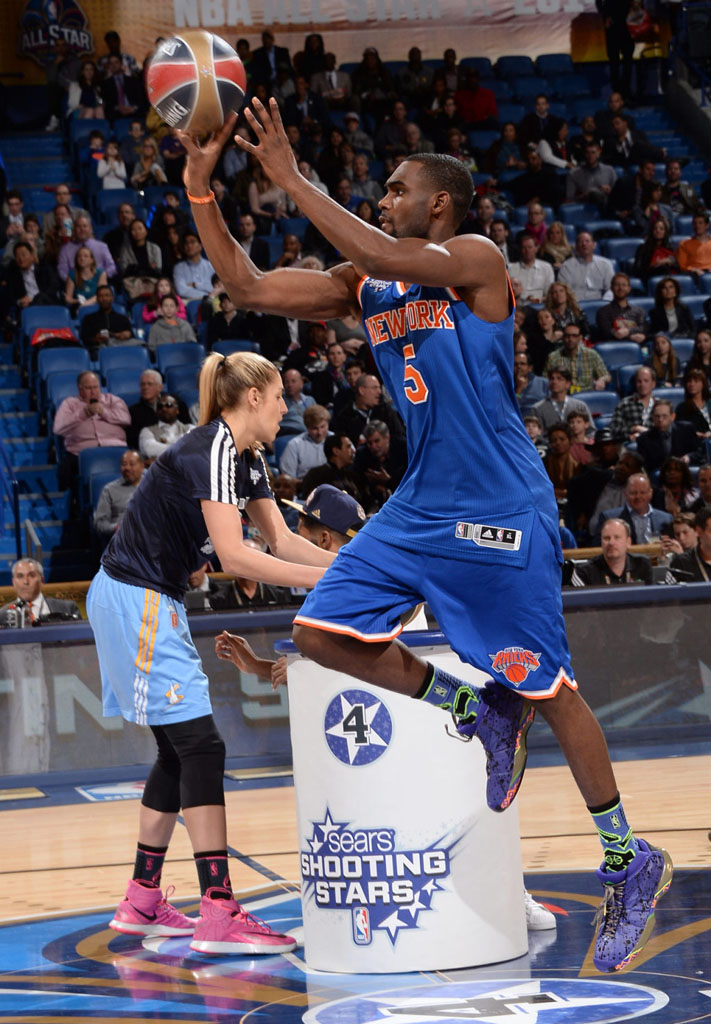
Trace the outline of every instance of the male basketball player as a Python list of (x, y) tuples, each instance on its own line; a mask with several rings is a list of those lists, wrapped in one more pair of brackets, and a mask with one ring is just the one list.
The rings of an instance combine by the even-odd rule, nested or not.
[[(519, 789), (526, 760), (526, 734), (533, 720), (533, 701), (557, 737), (598, 830), (605, 856), (599, 875), (605, 891), (594, 964), (604, 972), (623, 968), (638, 954), (652, 932), (655, 903), (670, 884), (673, 869), (668, 854), (635, 837), (626, 820), (601, 729), (580, 694), (571, 668), (562, 612), (558, 518), (553, 492), (518, 412), (511, 371), (513, 302), (502, 256), (489, 239), (454, 235), (474, 196), (471, 176), (456, 159), (434, 154), (411, 156), (389, 177), (378, 229), (349, 214), (300, 175), (274, 102), (268, 110), (257, 101), (246, 115), (258, 144), (237, 138), (237, 144), (257, 157), (271, 180), (289, 193), (296, 205), (348, 261), (325, 272), (284, 269), (262, 274), (230, 236), (209, 188), (210, 173), (234, 125), (234, 118), (203, 147), (187, 136), (186, 182), (196, 222), (209, 257), (237, 307), (310, 320), (361, 314), (382, 377), (407, 427), (409, 467), (396, 493), (338, 556), (297, 614), (293, 639), (302, 652), (323, 665), (438, 706), (452, 714), (460, 734), (482, 741), (488, 761), (487, 801), (495, 811), (508, 807)], [(496, 684), (478, 689), (421, 660), (395, 639), (402, 629), (401, 614), (426, 599), (452, 647), (464, 660), (493, 675)]]

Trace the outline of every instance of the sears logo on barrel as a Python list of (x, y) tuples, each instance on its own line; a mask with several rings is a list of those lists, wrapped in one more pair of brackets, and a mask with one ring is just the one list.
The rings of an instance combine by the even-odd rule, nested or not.
[(300, 863), (304, 901), (312, 901), (320, 911), (347, 912), (353, 941), (358, 946), (370, 945), (378, 935), (386, 935), (394, 947), (400, 933), (418, 928), (421, 914), (436, 910), (436, 894), (447, 890), (453, 853), (460, 837), (444, 836), (419, 849), (411, 842), (398, 842), (397, 830), (390, 827), (360, 827), (345, 821), (337, 821), (327, 807), (322, 820), (312, 821), (312, 832), (300, 846)]

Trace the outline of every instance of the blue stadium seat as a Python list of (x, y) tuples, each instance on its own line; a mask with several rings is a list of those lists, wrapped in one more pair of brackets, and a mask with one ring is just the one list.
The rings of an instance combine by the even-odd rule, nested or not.
[(535, 97), (542, 92), (548, 95), (552, 92), (550, 84), (545, 80), (533, 74), (510, 79), (515, 98), (520, 102), (527, 106), (532, 105)]
[(639, 345), (633, 342), (619, 341), (607, 341), (595, 345), (595, 349), (602, 358), (605, 364), (610, 371), (614, 371), (619, 367), (627, 364), (639, 362), (640, 354), (640, 349)]
[(88, 134), (96, 130), (101, 131), (107, 140), (110, 135), (110, 125), (107, 119), (86, 119), (74, 118), (69, 121), (69, 139), (72, 144), (77, 137), (84, 136), (88, 138)]
[(101, 348), (99, 352), (99, 370), (102, 378), (105, 382), (109, 373), (116, 369), (132, 370), (138, 378), (144, 369), (150, 368), (150, 362), (148, 350), (142, 346), (135, 345), (131, 346), (126, 346), (107, 347)]
[(192, 299), (187, 302), (186, 307), (187, 318), (189, 323), (194, 326), (197, 324), (197, 320), (203, 300), (201, 299)]
[(578, 97), (573, 99), (569, 105), (572, 115), (578, 122), (582, 121), (584, 117), (595, 114), (598, 104), (594, 97)]
[(197, 365), (181, 365), (168, 367), (166, 374), (166, 391), (171, 394), (182, 396), (186, 390), (193, 391), (197, 386), (197, 379), (199, 368)]
[(234, 352), (246, 351), (260, 353), (260, 347), (259, 343), (248, 339), (226, 339), (217, 341), (213, 346), (212, 351), (224, 356), (230, 355)]
[(126, 446), (101, 446), (103, 447), (84, 449), (79, 454), (79, 494), (80, 506), (85, 509), (88, 507), (90, 499), (90, 479), (96, 473), (105, 473), (112, 472), (116, 478), (120, 475), (120, 465), (121, 459), (126, 450)]
[(685, 305), (687, 306), (696, 320), (706, 319), (705, 314), (704, 305), (708, 297), (705, 295), (684, 296), (683, 300)]
[(693, 215), (680, 215), (682, 214), (674, 216), (674, 233), (683, 235), (687, 239), (692, 236), (692, 227)]
[(181, 201), (182, 206), (184, 202), (187, 209), (187, 201), (185, 198), (183, 189), (168, 185), (155, 185), (147, 187), (143, 190), (143, 197), (146, 207), (150, 208), (161, 204), (166, 193), (171, 192), (175, 193)]
[(617, 384), (619, 392), (624, 396), (632, 392), (633, 388), (633, 381), (637, 371), (643, 364), (639, 362), (624, 365), (617, 368), (616, 373)]
[(100, 224), (105, 225), (112, 224), (115, 219), (116, 212), (121, 203), (128, 202), (135, 206), (138, 204), (138, 196), (136, 191), (130, 187), (125, 189), (118, 189), (102, 190), (96, 194), (96, 208), (97, 218)]
[(459, 66), (463, 68), (474, 68), (479, 71), (481, 79), (490, 78), (494, 76), (494, 70), (491, 61), (488, 57), (479, 56), (477, 57), (465, 57), (460, 60)]
[(28, 189), (25, 195), (25, 206), (27, 210), (37, 213), (45, 213), (54, 209), (55, 205), (55, 198), (53, 190), (40, 188)]
[(684, 367), (691, 357), (694, 347), (695, 339), (691, 338), (672, 338), (671, 342), (677, 357)]
[(711, 295), (711, 274), (706, 273), (699, 278), (699, 283), (700, 291), (705, 295)]
[(551, 76), (549, 80), (551, 89), (555, 95), (569, 102), (578, 98), (589, 98), (591, 94), (591, 90), (590, 83), (586, 75), (578, 73)]
[[(695, 286), (694, 279), (691, 275), (680, 274), (673, 277), (678, 284), (681, 290), (681, 296), (693, 296), (698, 294)], [(662, 279), (667, 275), (652, 276), (648, 281), (648, 294), (653, 297), (657, 286)]]
[(648, 315), (654, 304), (654, 299), (648, 295), (634, 296), (634, 305), (644, 310)]
[(611, 415), (614, 411), (619, 401), (619, 397), (617, 393), (612, 391), (599, 391), (592, 390), (576, 392), (574, 398), (584, 401), (594, 418), (605, 415)]
[(571, 74), (574, 72), (574, 65), (570, 54), (566, 53), (541, 54), (535, 61), (536, 71), (540, 74), (545, 76)]
[(48, 306), (29, 306), (24, 308), (21, 313), (20, 324), (22, 337), (30, 341), (33, 333), (38, 328), (71, 328), (72, 324), (69, 312), (64, 306), (46, 305)]
[(280, 219), (278, 226), (281, 235), (294, 234), (303, 242), (306, 230), (309, 224), (308, 218), (304, 217), (289, 217)]
[(631, 295), (637, 297), (637, 296), (646, 296), (646, 288), (641, 278), (630, 276)]
[(596, 210), (591, 204), (573, 203), (561, 205), (559, 212), (560, 219), (563, 223), (567, 224), (571, 223), (577, 225), (583, 222), (591, 217)]
[(615, 237), (621, 237), (623, 234), (623, 229), (620, 220), (597, 219), (593, 218), (587, 220), (579, 225), (580, 230), (588, 231), (597, 239), (600, 234), (604, 233), (606, 238)]
[(518, 124), (525, 115), (526, 109), (523, 104), (517, 103), (497, 103), (498, 111), (498, 118), (500, 123), (511, 121)]
[(274, 441), (274, 455), (277, 465), (279, 464), (285, 448), (295, 435), (288, 435), (277, 436)]
[(82, 371), (90, 369), (90, 361), (88, 351), (78, 346), (63, 348), (53, 348), (40, 351), (38, 355), (37, 369), (40, 380), (46, 382), (50, 375), (57, 372), (72, 372), (75, 376)]
[(76, 373), (72, 371), (63, 371), (52, 374), (47, 380), (46, 387), (47, 410), (50, 416), (54, 414), (63, 400), (68, 397), (77, 396), (77, 392)]
[(497, 77), (506, 79), (513, 80), (526, 76), (535, 76), (535, 67), (531, 58), (527, 56), (507, 56), (500, 56), (494, 67), (495, 72)]
[(160, 345), (155, 350), (156, 361), (158, 369), (164, 376), (169, 366), (186, 365), (200, 365), (205, 357), (205, 347), (198, 343), (188, 342)]
[(598, 244), (598, 249), (601, 255), (620, 261), (634, 258), (636, 252), (639, 245), (643, 243), (643, 238), (624, 237), (626, 238), (609, 238), (601, 240)]
[(598, 310), (609, 303), (605, 300), (601, 299), (599, 300), (583, 300), (578, 303), (580, 310), (586, 314), (587, 318), (591, 325), (595, 325), (596, 316)]
[[(473, 130), (467, 133), (471, 146), (476, 150), (484, 151), (488, 150), (491, 145), (500, 138), (500, 131), (493, 129), (480, 129), (478, 130)], [(489, 173), (488, 178), (492, 177)]]
[(109, 393), (120, 396), (128, 406), (140, 398), (140, 385), (139, 380), (141, 371), (134, 367), (128, 366), (117, 366), (108, 371), (106, 377), (106, 389)]
[(652, 394), (657, 399), (666, 399), (670, 401), (674, 409), (680, 402), (684, 401), (685, 395), (683, 387), (658, 387), (653, 390)]
[(497, 103), (501, 101), (508, 101), (513, 99), (513, 90), (511, 85), (508, 81), (495, 79), (486, 79), (481, 81), (481, 85), (494, 93)]

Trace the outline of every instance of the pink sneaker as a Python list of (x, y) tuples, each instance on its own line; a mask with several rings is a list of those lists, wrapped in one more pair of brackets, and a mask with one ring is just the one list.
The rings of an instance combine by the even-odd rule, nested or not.
[(183, 936), (193, 934), (198, 920), (181, 913), (166, 901), (174, 891), (174, 887), (169, 887), (164, 898), (160, 888), (144, 886), (132, 879), (128, 885), (126, 896), (119, 905), (109, 925), (113, 929), (123, 933), (146, 936)]
[(227, 900), (210, 898), (211, 888), (201, 900), (200, 913), (190, 948), (199, 952), (217, 954), (273, 954), (291, 952), (298, 945), (293, 937), (272, 931), (266, 923), (248, 913), (233, 899)]

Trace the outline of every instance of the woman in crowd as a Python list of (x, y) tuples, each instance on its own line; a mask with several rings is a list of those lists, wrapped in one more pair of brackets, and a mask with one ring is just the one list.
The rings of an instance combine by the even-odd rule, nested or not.
[(703, 370), (691, 367), (687, 369), (684, 379), (684, 400), (676, 407), (676, 420), (690, 422), (700, 437), (705, 439), (711, 437), (711, 403), (709, 399), (709, 385), (707, 377)]
[(160, 249), (156, 244), (148, 240), (148, 232), (145, 222), (140, 218), (134, 218), (129, 227), (129, 239), (122, 248), (119, 255), (119, 262), (122, 272), (126, 275), (138, 275), (158, 278), (162, 267), (162, 257)]
[(137, 189), (166, 184), (167, 178), (161, 163), (157, 144), (152, 137), (147, 137), (143, 142), (140, 159), (134, 166), (130, 181), (132, 187)]
[(309, 83), (313, 74), (326, 70), (324, 39), (320, 33), (310, 33), (305, 38), (303, 50), (294, 55), (293, 62), (296, 72), (304, 77)]
[(654, 371), (657, 387), (670, 387), (679, 385), (681, 374), (681, 369), (679, 360), (669, 338), (664, 333), (657, 333), (654, 338), (652, 355), (645, 360), (645, 365), (650, 366)]
[(98, 163), (97, 174), (102, 183), (103, 190), (125, 188), (127, 173), (126, 166), (121, 158), (119, 144), (115, 141), (109, 141), (106, 145), (104, 154)]
[(711, 329), (705, 328), (696, 332), (694, 348), (686, 368), (687, 374), (690, 369), (699, 369), (703, 371), (707, 379), (711, 384)]
[(383, 64), (375, 47), (369, 45), (364, 51), (361, 63), (356, 67), (351, 76), (353, 96), (359, 100), (361, 114), (372, 114), (378, 122), (383, 118), (396, 97), (396, 93), (392, 76), (388, 68)]
[(85, 246), (81, 246), (76, 253), (74, 266), (69, 272), (65, 287), (65, 301), (74, 316), (81, 306), (92, 304), (96, 302), (96, 291), (99, 286), (107, 284), (107, 277), (104, 270), (98, 268), (92, 250)]
[(370, 224), (377, 224), (377, 213), (373, 204), (370, 199), (363, 199), (357, 206), (355, 212), (356, 216)]
[(559, 504), (567, 501), (567, 489), (570, 479), (579, 472), (579, 462), (571, 455), (571, 432), (566, 423), (560, 423), (552, 426), (548, 432), (548, 439), (550, 451), (543, 461), (549, 477), (553, 483), (555, 494)]
[(172, 275), (175, 265), (179, 262), (183, 260), (182, 241), (180, 231), (177, 225), (172, 225), (166, 229), (166, 240), (164, 245), (160, 247), (163, 273)]
[(256, 222), (258, 234), (269, 234), (273, 224), (287, 215), (287, 196), (283, 189), (273, 184), (259, 164), (255, 161), (252, 173), (252, 180), (248, 187), (248, 199), (250, 211)]
[(485, 160), (486, 168), (495, 176), (499, 175), (502, 171), (511, 169), (518, 170), (525, 170), (525, 164), (522, 158), (519, 144), (517, 140), (517, 127), (514, 122), (508, 121), (502, 125), (500, 138), (493, 143), (486, 152)]
[(145, 324), (149, 325), (153, 323), (159, 315), (158, 309), (160, 301), (164, 295), (170, 295), (175, 299), (177, 306), (177, 316), (183, 320), (187, 320), (187, 313), (186, 308), (182, 300), (175, 292), (171, 278), (166, 276), (161, 276), (156, 282), (153, 293), (146, 301), (143, 307), (142, 314), (142, 318)]
[(564, 224), (557, 220), (551, 223), (547, 230), (544, 242), (539, 250), (538, 258), (546, 261), (552, 264), (557, 275), (564, 261), (571, 256), (573, 252), (568, 240)]
[[(284, 410), (281, 376), (272, 364), (254, 353), (237, 353), (225, 358), (211, 353), (200, 370), (200, 425), (168, 448), (149, 469), (129, 505), (119, 530), (112, 536), (89, 592), (86, 606), (94, 634), (102, 678), (105, 712), (151, 728), (157, 744), (157, 758), (144, 788), (140, 810), (137, 855), (132, 879), (110, 925), (116, 930), (135, 935), (192, 935), (191, 948), (203, 953), (276, 953), (291, 951), (297, 943), (290, 936), (279, 934), (244, 911), (234, 898), (229, 877), (224, 790), (225, 745), (213, 720), (208, 681), (191, 637), (183, 603), (189, 575), (204, 565), (207, 536), (223, 569), (232, 575), (290, 587), (313, 587), (334, 557), (289, 531), (269, 489), (260, 448), (275, 439)], [(199, 919), (186, 917), (165, 901), (160, 886), (162, 866), (179, 813), (183, 816), (193, 850), (201, 892)], [(241, 510), (243, 506), (273, 555), (244, 546)]]
[(572, 153), (569, 138), (569, 126), (567, 121), (563, 120), (559, 122), (554, 135), (550, 140), (543, 138), (538, 145), (538, 151), (543, 163), (557, 168), (570, 170), (576, 163)]
[(695, 329), (694, 319), (689, 309), (681, 300), (681, 288), (678, 282), (672, 277), (667, 276), (661, 279), (656, 286), (654, 307), (649, 311), (649, 320), (650, 328), (653, 333), (661, 332), (671, 338), (680, 337), (692, 337)]
[(654, 180), (642, 184), (640, 203), (633, 205), (631, 217), (631, 223), (635, 225), (641, 234), (647, 235), (658, 221), (662, 220), (669, 224), (673, 223), (673, 211), (669, 206), (661, 202), (662, 192), (662, 183)]
[(332, 195), (342, 170), (341, 157), (341, 147), (345, 139), (343, 131), (336, 126), (331, 126), (328, 135), (328, 139), (318, 158), (316, 169), (321, 180), (325, 184)]
[(645, 238), (636, 251), (634, 261), (634, 274), (640, 277), (645, 282), (653, 275), (674, 273), (678, 270), (678, 266), (675, 254), (670, 242), (670, 222), (661, 217), (654, 221)]
[(67, 98), (67, 117), (75, 116), (84, 119), (91, 118), (101, 119), (105, 117), (97, 68), (93, 61), (87, 60), (82, 63), (77, 81), (70, 83)]
[(692, 475), (687, 464), (680, 457), (670, 456), (665, 460), (660, 469), (659, 478), (659, 486), (663, 490), (665, 503), (665, 510), (674, 516), (686, 511), (699, 498), (699, 491), (694, 486)]
[(557, 324), (552, 313), (549, 308), (543, 307), (536, 312), (535, 324), (529, 329), (529, 353), (534, 373), (541, 374), (551, 352), (561, 347), (563, 331)]
[(73, 230), (73, 220), (68, 206), (59, 204), (54, 210), (54, 221), (49, 229), (45, 231), (45, 258), (56, 266), (62, 247), (72, 240)]
[(557, 327), (562, 332), (567, 325), (575, 324), (579, 327), (584, 338), (588, 338), (590, 334), (590, 327), (585, 315), (580, 309), (572, 289), (565, 282), (555, 281), (549, 288), (545, 301), (545, 307), (551, 311)]

